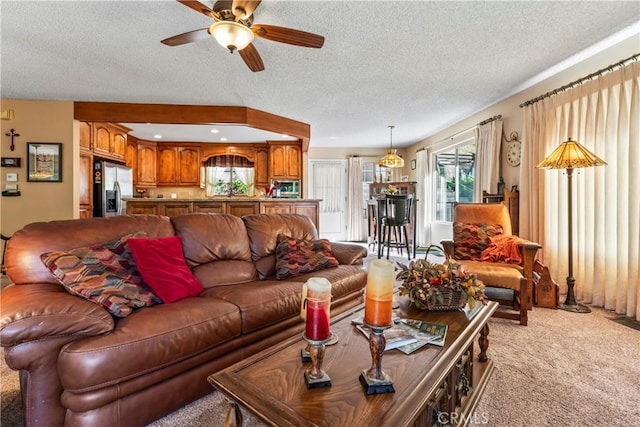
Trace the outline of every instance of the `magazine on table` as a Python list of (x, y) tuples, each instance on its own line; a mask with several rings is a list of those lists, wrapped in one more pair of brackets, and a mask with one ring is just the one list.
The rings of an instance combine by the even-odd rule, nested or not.
[[(407, 331), (407, 330), (399, 325), (394, 325), (384, 331), (384, 336), (386, 340), (385, 351), (404, 346), (408, 344), (416, 343), (418, 339)], [(356, 328), (362, 332), (368, 339), (370, 335), (370, 329), (361, 324), (356, 324)]]
[(443, 324), (411, 319), (400, 319), (401, 323), (410, 327), (412, 331), (411, 334), (417, 337), (420, 337), (424, 340), (430, 340), (426, 343), (438, 346), (444, 346), (446, 336), (448, 329), (448, 324)]

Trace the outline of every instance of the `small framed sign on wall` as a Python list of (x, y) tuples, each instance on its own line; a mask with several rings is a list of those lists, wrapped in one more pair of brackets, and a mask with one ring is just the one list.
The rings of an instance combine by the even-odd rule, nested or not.
[(62, 182), (62, 143), (27, 143), (27, 170), (28, 172), (27, 181), (32, 182)]
[(410, 164), (411, 166), (411, 170), (415, 170), (416, 168), (416, 159), (412, 159)]

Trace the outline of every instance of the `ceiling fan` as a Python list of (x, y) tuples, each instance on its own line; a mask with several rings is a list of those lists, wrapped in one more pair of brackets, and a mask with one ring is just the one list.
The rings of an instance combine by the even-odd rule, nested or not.
[(228, 49), (232, 54), (236, 49), (247, 66), (254, 72), (265, 70), (262, 59), (252, 42), (255, 36), (265, 39), (298, 46), (314, 48), (321, 48), (324, 43), (324, 37), (319, 35), (294, 29), (270, 25), (253, 24), (253, 14), (262, 0), (218, 0), (211, 9), (198, 1), (178, 0), (178, 2), (196, 11), (213, 19), (214, 23), (209, 27), (184, 33), (163, 40), (160, 42), (171, 47), (199, 41), (213, 36), (219, 44)]

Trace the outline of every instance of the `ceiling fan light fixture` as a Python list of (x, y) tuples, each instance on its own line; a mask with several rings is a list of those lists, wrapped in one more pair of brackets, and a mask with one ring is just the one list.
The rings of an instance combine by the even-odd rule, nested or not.
[(392, 142), (392, 133), (394, 126), (388, 126), (390, 129), (390, 147), (387, 151), (387, 154), (379, 160), (379, 166), (383, 167), (392, 168), (400, 168), (404, 166), (404, 159), (397, 155), (397, 150), (393, 149)]
[(229, 49), (232, 54), (235, 50), (241, 50), (248, 46), (254, 39), (254, 33), (246, 26), (237, 22), (231, 21), (218, 21), (211, 25), (208, 32), (213, 36), (220, 45), (228, 49)]

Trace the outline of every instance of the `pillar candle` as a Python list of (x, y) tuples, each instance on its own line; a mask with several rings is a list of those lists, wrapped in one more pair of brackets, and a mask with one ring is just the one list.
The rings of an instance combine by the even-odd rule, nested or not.
[(330, 334), (330, 329), (329, 325), (330, 321), (331, 284), (326, 278), (312, 278), (307, 281), (306, 316), (306, 323), (305, 334), (307, 338), (311, 340), (320, 341), (328, 339)]
[(364, 319), (365, 323), (374, 326), (389, 326), (392, 322), (392, 310), (393, 298), (394, 276), (394, 263), (388, 260), (379, 259), (369, 262), (366, 290), (365, 309), (365, 315)]

